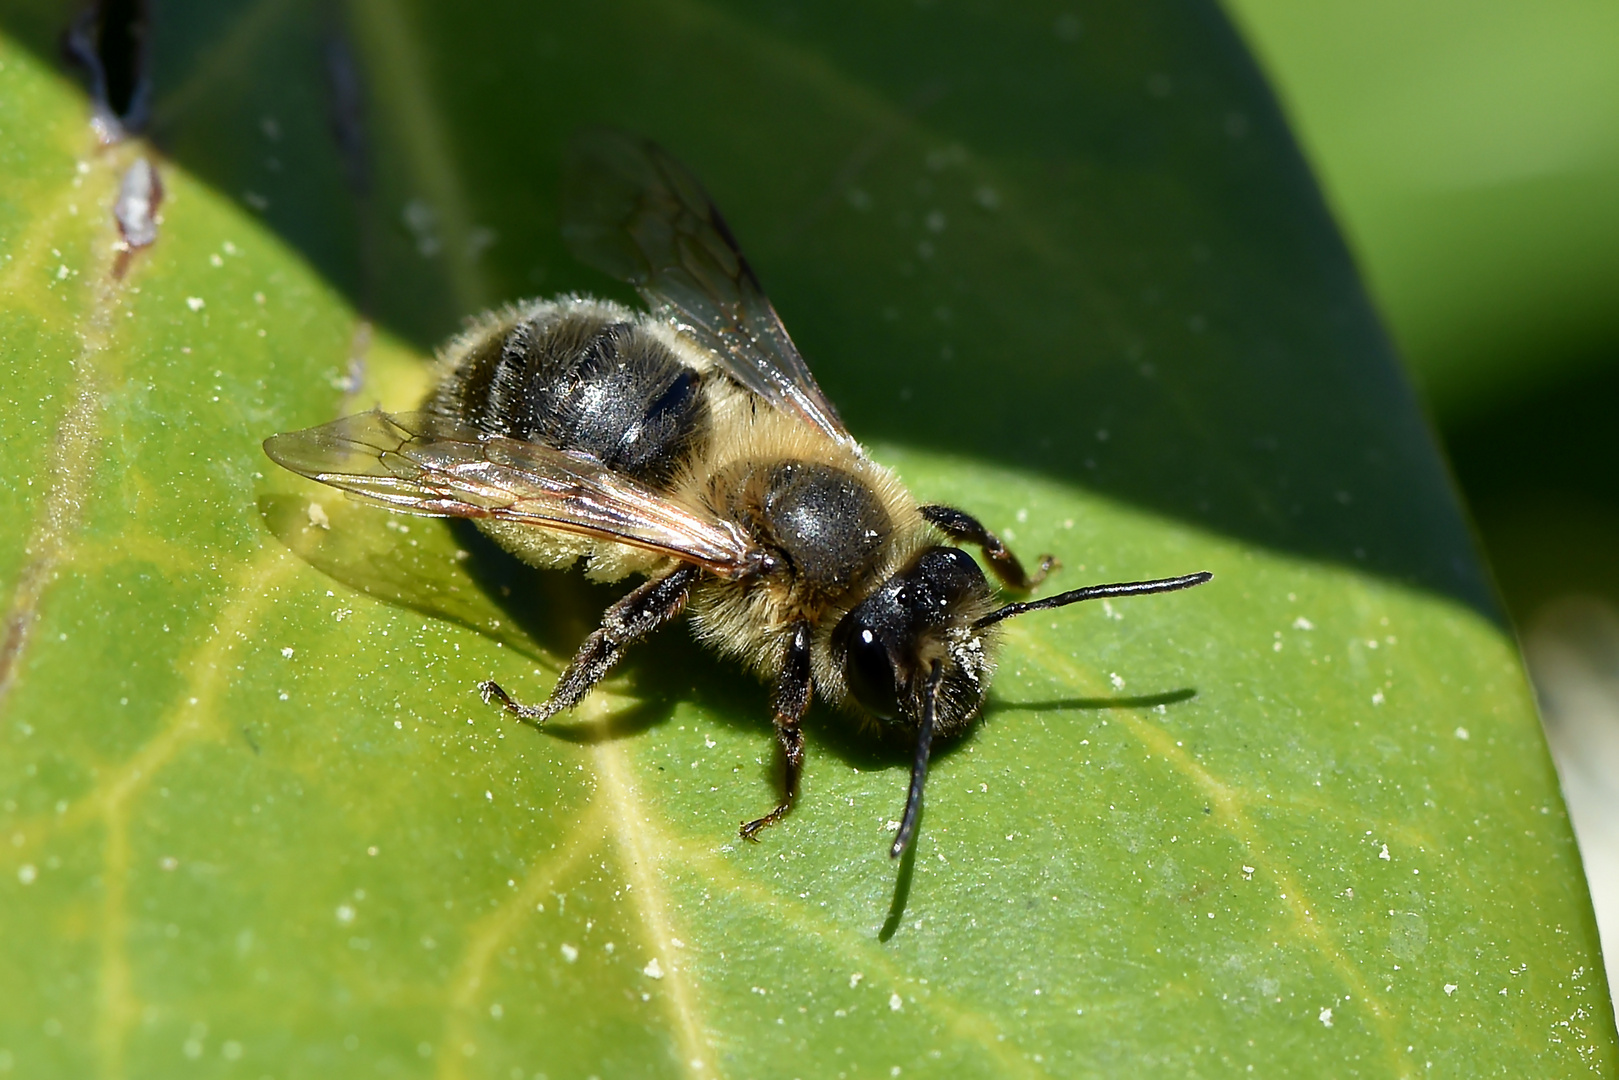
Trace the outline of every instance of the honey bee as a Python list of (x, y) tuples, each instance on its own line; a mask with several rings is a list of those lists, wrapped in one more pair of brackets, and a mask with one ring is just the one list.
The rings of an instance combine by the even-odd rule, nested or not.
[(600, 130), (583, 133), (571, 148), (561, 199), (565, 240), (580, 260), (635, 286), (649, 311), (575, 294), (517, 304), (478, 318), (440, 353), (436, 388), (419, 412), (367, 412), (266, 440), (265, 451), (278, 464), (373, 504), (404, 514), (469, 518), (503, 547), (538, 568), (582, 564), (596, 581), (646, 578), (608, 609), (541, 705), (522, 704), (492, 680), (479, 684), (484, 699), (535, 725), (575, 705), (614, 668), (629, 647), (684, 613), (699, 640), (747, 665), (770, 684), (774, 730), (786, 762), (784, 788), (774, 810), (741, 826), (748, 840), (788, 814), (806, 754), (802, 723), (814, 697), (915, 734), (915, 751), (905, 808), (890, 854), (901, 855), (915, 830), (933, 740), (966, 732), (981, 710), (992, 673), (997, 625), (1009, 617), (1092, 599), (1179, 590), (1209, 581), (1209, 573), (1085, 587), (1041, 600), (998, 604), (982, 569), (958, 544), (974, 545), (1005, 588), (1027, 593), (1056, 565), (1049, 556), (1030, 574), (997, 536), (964, 510), (919, 502), (852, 437), (814, 379), (718, 211), (693, 175), (660, 147), (636, 136)]

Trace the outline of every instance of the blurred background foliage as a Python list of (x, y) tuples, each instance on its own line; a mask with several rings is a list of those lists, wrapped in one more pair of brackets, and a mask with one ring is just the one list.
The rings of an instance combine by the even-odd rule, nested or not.
[(1388, 0), (1225, 0), (1268, 73), (1412, 375), (1423, 390), (1524, 647), (1584, 856), (1612, 973), (1619, 932), (1619, 461), (1619, 201), (1619, 5), (1599, 0), (1435, 0), (1417, 5)]

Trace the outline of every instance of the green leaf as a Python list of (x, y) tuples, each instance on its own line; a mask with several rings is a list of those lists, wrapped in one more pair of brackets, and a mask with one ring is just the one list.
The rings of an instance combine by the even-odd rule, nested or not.
[[(244, 5), (166, 5), (155, 37), (154, 141), (97, 147), (83, 98), (49, 68), (45, 15), (17, 16), (0, 51), (0, 314), (5, 367), (0, 676), (0, 1066), (27, 1076), (810, 1076), (1051, 1074), (1552, 1075), (1614, 1069), (1615, 1031), (1580, 866), (1525, 682), (1428, 433), (1265, 89), (1214, 8), (1168, 1), (1113, 10), (749, 6), (685, 2), (466, 10), (355, 0), (342, 20), (270, 0)], [(478, 701), (480, 678), (537, 698), (616, 591), (523, 568), (468, 530), (365, 510), (273, 468), (261, 439), (372, 405), (408, 408), (426, 389), (428, 351), (461, 317), (498, 300), (565, 290), (625, 293), (565, 256), (553, 216), (561, 145), (590, 121), (654, 135), (704, 176), (844, 417), (922, 498), (967, 506), (1024, 551), (1059, 555), (1057, 586), (1211, 569), (1200, 590), (1028, 617), (1010, 625), (991, 702), (974, 733), (939, 752), (913, 857), (887, 858), (909, 755), (823, 708), (814, 712), (804, 793), (790, 818), (750, 846), (734, 830), (777, 794), (765, 689), (675, 632), (646, 645), (579, 712), (534, 733)], [(117, 274), (110, 206), (120, 176), (139, 154), (156, 161), (166, 191), (159, 239)]]

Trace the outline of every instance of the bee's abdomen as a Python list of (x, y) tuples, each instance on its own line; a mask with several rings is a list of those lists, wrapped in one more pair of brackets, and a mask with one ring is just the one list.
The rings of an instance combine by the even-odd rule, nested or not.
[(484, 430), (592, 455), (613, 470), (660, 488), (666, 488), (709, 438), (711, 419), (699, 372), (682, 363), (663, 343), (632, 321), (610, 321), (596, 311), (576, 311), (525, 321), (470, 353), (439, 394), (439, 407), (454, 406), (461, 416)]
[(793, 581), (819, 592), (839, 591), (863, 581), (880, 563), (894, 525), (877, 494), (854, 474), (831, 465), (802, 461), (782, 461), (756, 469), (745, 484), (740, 516), (755, 537), (787, 559)]

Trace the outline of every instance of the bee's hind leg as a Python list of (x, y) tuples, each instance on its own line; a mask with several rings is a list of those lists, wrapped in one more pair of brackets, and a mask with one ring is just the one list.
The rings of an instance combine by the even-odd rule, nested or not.
[(557, 682), (549, 698), (540, 706), (521, 705), (493, 680), (478, 684), (485, 703), (497, 701), (511, 714), (536, 726), (555, 714), (573, 707), (616, 666), (627, 646), (649, 635), (684, 611), (693, 584), (701, 577), (702, 568), (684, 563), (670, 573), (643, 583), (606, 610), (600, 627), (589, 635)]
[(755, 840), (762, 829), (779, 821), (790, 809), (796, 794), (804, 756), (804, 742), (801, 723), (813, 697), (809, 624), (800, 622), (795, 626), (787, 647), (783, 665), (772, 694), (772, 710), (776, 734), (785, 756), (785, 781), (783, 799), (768, 815), (742, 824), (739, 835), (748, 840)]
[(955, 540), (979, 546), (992, 569), (1006, 586), (1017, 591), (1029, 591), (1040, 583), (1059, 564), (1053, 555), (1041, 554), (1039, 568), (1031, 575), (1026, 572), (1021, 563), (999, 538), (975, 518), (963, 511), (950, 507), (936, 504), (922, 506), (919, 511), (929, 522)]

